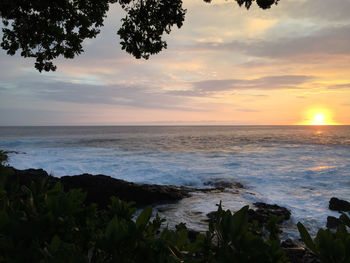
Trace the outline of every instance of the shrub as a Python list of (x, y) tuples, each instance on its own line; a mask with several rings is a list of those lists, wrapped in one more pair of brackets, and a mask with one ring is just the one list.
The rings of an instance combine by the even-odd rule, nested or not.
[(302, 239), (305, 244), (312, 252), (318, 256), (322, 263), (350, 263), (350, 233), (347, 232), (347, 227), (350, 227), (350, 219), (346, 214), (342, 214), (340, 217), (341, 224), (337, 228), (336, 232), (331, 232), (329, 229), (325, 230), (320, 228), (318, 232), (314, 240), (313, 240), (304, 226), (299, 222), (297, 226)]
[(2, 150), (0, 150), (0, 166), (4, 166), (5, 164), (8, 160), (8, 156), (6, 152)]
[(278, 237), (279, 230), (276, 223), (277, 219), (272, 217), (265, 227), (270, 233), (269, 238), (265, 240), (262, 230), (257, 224), (248, 223), (248, 205), (233, 214), (229, 210), (223, 211), (220, 203), (215, 221), (210, 223), (206, 237), (205, 246), (202, 247), (206, 249), (206, 258), (214, 260), (211, 262), (248, 262), (265, 263), (272, 262), (276, 263), (281, 262), (287, 262), (286, 256), (280, 247), (280, 241)]
[(269, 239), (264, 239), (262, 229), (255, 224), (248, 223), (248, 207), (244, 207), (233, 215), (229, 210), (224, 211), (220, 203), (215, 221), (212, 221), (206, 234), (198, 234), (195, 241), (189, 241), (186, 227), (176, 230), (171, 230), (161, 225), (165, 220), (156, 215), (152, 219), (152, 207), (147, 207), (134, 219), (136, 210), (133, 203), (127, 203), (113, 197), (108, 210), (98, 210), (96, 205), (84, 205), (85, 194), (79, 190), (64, 192), (60, 183), (51, 188), (45, 179), (33, 182), (29, 187), (15, 183), (10, 186), (6, 185), (6, 178), (10, 176), (9, 171), (4, 165), (0, 165), (0, 262), (12, 263), (19, 262), (92, 262), (96, 263), (123, 262), (270, 262), (286, 262), (284, 254), (279, 245), (278, 232), (274, 222), (270, 222), (270, 235)]

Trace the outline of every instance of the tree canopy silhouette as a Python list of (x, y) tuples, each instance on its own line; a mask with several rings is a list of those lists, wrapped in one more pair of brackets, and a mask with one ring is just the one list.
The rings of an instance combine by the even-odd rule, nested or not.
[[(183, 25), (186, 11), (182, 6), (182, 0), (49, 0), (0, 0), (0, 16), (2, 20), (2, 35), (1, 47), (10, 55), (14, 55), (18, 50), (21, 56), (35, 58), (35, 68), (40, 71), (53, 71), (57, 69), (52, 60), (58, 57), (73, 58), (83, 52), (82, 42), (86, 39), (96, 37), (99, 33), (110, 5), (118, 3), (126, 12), (126, 16), (121, 19), (122, 24), (117, 33), (120, 38), (121, 48), (135, 57), (148, 59), (150, 55), (155, 54), (166, 48), (167, 44), (162, 38), (165, 33), (169, 34), (174, 24), (179, 28)], [(233, 0), (240, 6), (245, 6), (248, 10), (254, 1), (262, 9), (270, 8), (273, 4), (277, 4), (279, 0)], [(212, 0), (203, 0), (208, 3)]]

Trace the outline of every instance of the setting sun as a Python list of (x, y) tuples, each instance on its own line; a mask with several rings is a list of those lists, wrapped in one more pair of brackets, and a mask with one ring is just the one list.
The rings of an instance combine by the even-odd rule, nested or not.
[(317, 125), (321, 125), (325, 124), (325, 116), (321, 113), (317, 114), (314, 116), (313, 123), (311, 124)]
[(332, 117), (332, 113), (330, 110), (326, 109), (322, 108), (324, 109), (310, 109), (306, 111), (304, 115), (304, 120), (299, 124), (304, 125), (334, 125), (338, 124), (334, 122)]

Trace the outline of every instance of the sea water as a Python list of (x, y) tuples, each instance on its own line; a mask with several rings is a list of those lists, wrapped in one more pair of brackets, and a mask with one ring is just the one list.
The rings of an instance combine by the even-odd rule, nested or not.
[(285, 225), (285, 230), (291, 237), (296, 237), (295, 224), (300, 220), (313, 232), (324, 226), (328, 215), (338, 216), (338, 213), (330, 211), (328, 207), (329, 199), (333, 196), (350, 201), (350, 126), (168, 126), (109, 126), (107, 127), (0, 127), (0, 149), (18, 153), (11, 153), (9, 163), (19, 169), (42, 168), (55, 176), (74, 175), (84, 173), (103, 174), (133, 182), (206, 188), (208, 182), (241, 182), (245, 188), (238, 191), (198, 193), (166, 208), (159, 206), (159, 213), (171, 218), (170, 223), (185, 221), (189, 227), (199, 230), (204, 230), (206, 213), (216, 210), (216, 204), (221, 201), (225, 209), (237, 210), (244, 205), (259, 201), (281, 205), (291, 210), (293, 218)]

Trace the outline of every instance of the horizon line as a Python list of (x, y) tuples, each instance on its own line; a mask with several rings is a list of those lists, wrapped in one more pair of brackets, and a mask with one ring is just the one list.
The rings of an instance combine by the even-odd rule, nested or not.
[(53, 125), (47, 124), (49, 125), (0, 125), (0, 128), (13, 127), (184, 127), (184, 126), (193, 127), (197, 126), (200, 127), (206, 127), (211, 126), (215, 127), (222, 126), (310, 126), (314, 127), (333, 126), (350, 126), (350, 124), (322, 124), (318, 125), (312, 124), (102, 124), (80, 124), (82, 125), (74, 124), (65, 124)]

